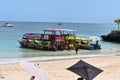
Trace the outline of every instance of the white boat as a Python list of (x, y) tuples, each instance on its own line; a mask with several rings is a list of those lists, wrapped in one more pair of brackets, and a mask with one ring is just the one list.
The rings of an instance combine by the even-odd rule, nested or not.
[(9, 20), (10, 21), (8, 21), (4, 24), (1, 26), (6, 27), (13, 27), (15, 25), (13, 25), (9, 14), (8, 13)]
[(5, 24), (1, 26), (5, 27), (13, 27), (13, 24), (11, 23), (5, 23)]

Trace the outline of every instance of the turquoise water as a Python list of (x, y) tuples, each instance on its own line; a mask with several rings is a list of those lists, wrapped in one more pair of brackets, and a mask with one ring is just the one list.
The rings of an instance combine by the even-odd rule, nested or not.
[[(74, 51), (56, 51), (58, 52), (50, 51), (46, 51), (38, 50), (28, 49), (20, 48), (19, 42), (17, 41), (21, 39), (23, 34), (26, 33), (30, 32), (39, 33), (43, 33), (43, 30), (52, 27), (50, 28), (59, 29), (59, 28), (70, 29), (77, 30), (76, 34), (77, 33), (79, 35), (87, 35), (96, 36), (100, 37), (103, 34), (107, 34), (113, 29), (117, 29), (117, 25), (115, 24), (104, 24), (88, 23), (62, 23), (62, 25), (58, 25), (57, 23), (38, 22), (13, 22), (14, 27), (4, 27), (0, 26), (0, 58), (19, 58), (34, 57), (47, 56), (64, 55), (71, 55), (75, 53)], [(120, 44), (119, 43), (105, 42), (101, 40), (100, 43), (102, 47), (102, 49), (97, 51), (95, 50), (96, 51), (83, 50), (79, 50), (79, 53), (84, 54), (95, 53), (106, 54), (110, 54), (115, 52), (116, 53), (120, 52), (119, 48), (120, 46)], [(0, 22), (0, 25), (2, 25), (6, 22)]]

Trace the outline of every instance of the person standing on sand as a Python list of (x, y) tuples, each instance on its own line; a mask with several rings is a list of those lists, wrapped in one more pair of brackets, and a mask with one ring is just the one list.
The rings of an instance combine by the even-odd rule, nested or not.
[(78, 46), (75, 46), (75, 51), (77, 55), (78, 53)]

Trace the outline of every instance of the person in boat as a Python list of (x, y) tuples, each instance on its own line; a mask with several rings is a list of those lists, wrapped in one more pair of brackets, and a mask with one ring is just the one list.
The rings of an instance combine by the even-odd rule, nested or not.
[(96, 49), (100, 49), (100, 47), (98, 43), (98, 41), (96, 41), (95, 48)]
[(7, 25), (9, 23), (4, 23)]

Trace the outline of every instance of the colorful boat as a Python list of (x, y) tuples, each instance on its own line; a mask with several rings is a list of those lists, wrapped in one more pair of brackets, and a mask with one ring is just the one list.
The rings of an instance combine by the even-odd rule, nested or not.
[[(88, 37), (83, 36), (85, 37), (82, 36), (76, 37), (75, 32), (76, 32), (75, 30), (61, 29), (53, 29), (49, 28), (49, 29), (44, 30), (44, 33), (43, 34), (37, 33), (28, 33), (24, 34), (22, 39), (20, 40), (19, 41), (19, 42), (21, 46), (21, 47), (28, 48), (36, 49), (47, 50), (56, 50), (54, 51), (62, 50), (75, 49), (76, 45), (77, 46), (81, 49), (87, 49), (92, 50), (101, 49), (101, 47), (98, 43), (99, 40), (98, 37), (92, 36), (93, 37), (88, 36), (90, 37), (86, 36)], [(97, 43), (92, 43), (95, 42)]]
[(83, 49), (94, 50), (101, 49), (101, 45), (98, 44), (98, 43), (100, 39), (96, 36), (77, 36), (76, 40), (78, 47), (78, 48)]
[(49, 28), (49, 29), (44, 30), (44, 33), (43, 34), (35, 33), (28, 33), (24, 34), (22, 39), (20, 40), (19, 41), (19, 42), (21, 46), (22, 47), (35, 49), (48, 50), (56, 50), (54, 51), (61, 50), (74, 49), (75, 45), (75, 43), (76, 37), (74, 33), (75, 33), (75, 30), (61, 29), (53, 29)]

